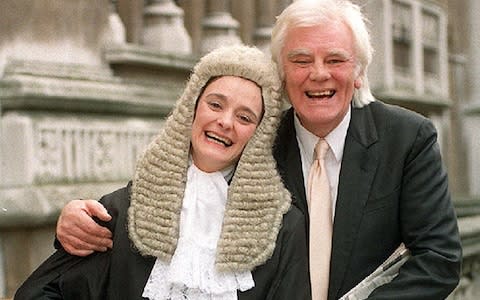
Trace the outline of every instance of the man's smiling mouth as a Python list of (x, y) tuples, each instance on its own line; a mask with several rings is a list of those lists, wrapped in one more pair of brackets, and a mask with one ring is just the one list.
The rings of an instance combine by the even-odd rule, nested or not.
[(232, 145), (232, 141), (226, 138), (222, 137), (219, 136), (211, 132), (207, 132), (205, 133), (208, 139), (217, 143), (220, 144), (224, 145), (225, 147), (229, 147)]
[(336, 90), (326, 90), (324, 91), (315, 92), (313, 91), (309, 91), (305, 92), (305, 95), (310, 98), (315, 99), (324, 99), (333, 97), (336, 92), (334, 91)]

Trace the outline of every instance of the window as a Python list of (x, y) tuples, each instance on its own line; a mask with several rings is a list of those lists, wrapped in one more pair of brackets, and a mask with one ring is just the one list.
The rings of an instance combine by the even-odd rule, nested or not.
[(386, 6), (391, 11), (383, 12), (391, 16), (391, 44), (393, 80), (392, 88), (400, 90), (413, 92), (417, 94), (448, 95), (448, 69), (446, 35), (446, 19), (445, 12), (430, 2), (415, 0), (391, 0), (390, 5)]
[(403, 3), (395, 2), (392, 8), (393, 9), (392, 32), (393, 37), (394, 65), (397, 72), (407, 75), (411, 72), (412, 37), (411, 18), (411, 8)]
[(438, 82), (439, 78), (439, 67), (440, 63), (439, 58), (439, 50), (440, 46), (439, 41), (439, 19), (436, 15), (425, 10), (423, 10), (422, 15), (422, 35), (423, 57), (423, 70), (425, 78), (425, 85), (428, 91), (430, 86), (431, 87), (435, 85), (435, 82)]

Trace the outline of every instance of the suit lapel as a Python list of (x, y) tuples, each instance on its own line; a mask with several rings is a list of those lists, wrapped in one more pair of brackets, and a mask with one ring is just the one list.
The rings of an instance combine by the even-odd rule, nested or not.
[(347, 267), (352, 256), (355, 255), (352, 251), (365, 206), (376, 170), (378, 158), (378, 150), (375, 144), (378, 138), (371, 110), (367, 105), (366, 107), (360, 109), (356, 108), (352, 108), (352, 116), (347, 134), (340, 173), (333, 232), (332, 251), (330, 271), (329, 299), (337, 299), (343, 295), (338, 295), (347, 270)]
[(293, 109), (289, 109), (285, 114), (280, 125), (274, 149), (274, 155), (277, 161), (279, 171), (287, 188), (292, 195), (293, 204), (299, 208), (305, 214), (308, 223), (308, 213), (302, 168), (300, 153), (298, 146), (294, 125), (294, 120)]

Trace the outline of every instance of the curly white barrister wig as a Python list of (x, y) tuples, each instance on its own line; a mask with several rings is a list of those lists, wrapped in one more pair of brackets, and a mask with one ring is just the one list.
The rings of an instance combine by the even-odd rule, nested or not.
[(290, 208), (290, 195), (284, 186), (276, 169), (276, 163), (272, 154), (272, 148), (282, 109), (281, 84), (275, 66), (270, 59), (258, 49), (246, 46), (232, 46), (217, 49), (204, 56), (195, 67), (183, 93), (161, 132), (147, 148), (137, 165), (132, 187), (131, 204), (129, 211), (129, 235), (134, 244), (143, 255), (155, 256), (166, 261), (170, 260), (176, 248), (179, 235), (179, 222), (186, 181), (191, 137), (191, 126), (194, 116), (196, 102), (208, 81), (213, 77), (226, 76), (238, 76), (252, 81), (261, 87), (264, 109), (264, 115), (254, 134), (244, 149), (229, 187), (228, 197), (222, 230), (217, 250), (216, 266), (219, 271), (246, 271), (262, 264), (272, 255), (284, 213)]

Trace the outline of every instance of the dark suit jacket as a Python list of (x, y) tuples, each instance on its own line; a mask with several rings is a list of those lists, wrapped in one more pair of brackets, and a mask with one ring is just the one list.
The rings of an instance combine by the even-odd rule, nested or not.
[[(391, 283), (376, 289), (368, 299), (445, 299), (458, 283), (462, 253), (456, 218), (449, 193), (446, 173), (442, 163), (435, 128), (429, 120), (417, 114), (395, 106), (391, 106), (377, 101), (362, 108), (352, 108), (351, 121), (347, 133), (340, 175), (333, 231), (333, 242), (330, 271), (329, 300), (338, 299), (379, 266), (395, 249), (403, 241), (411, 251), (413, 256), (402, 268), (399, 274)], [(300, 155), (293, 124), (293, 110), (289, 109), (285, 115), (278, 133), (274, 154), (277, 160), (278, 167), (286, 185), (294, 197), (294, 204), (304, 212), (308, 225), (308, 215)]]
[[(127, 229), (127, 210), (130, 204), (129, 193), (129, 186), (105, 196), (100, 200), (112, 216), (112, 220), (105, 225), (114, 233), (114, 249), (106, 252), (98, 252), (86, 257), (71, 256), (61, 248), (45, 261), (23, 284), (17, 291), (14, 299), (19, 300), (36, 299), (83, 299), (88, 300), (123, 299), (127, 300), (140, 299), (145, 285), (155, 262), (155, 258), (140, 255), (129, 239)], [(304, 300), (310, 299), (310, 292), (304, 218), (303, 214), (294, 205), (284, 216), (283, 223), (277, 238), (276, 247), (272, 256), (266, 263), (254, 269), (252, 273), (256, 287), (244, 292), (238, 292), (238, 300), (289, 300), (293, 299)]]

